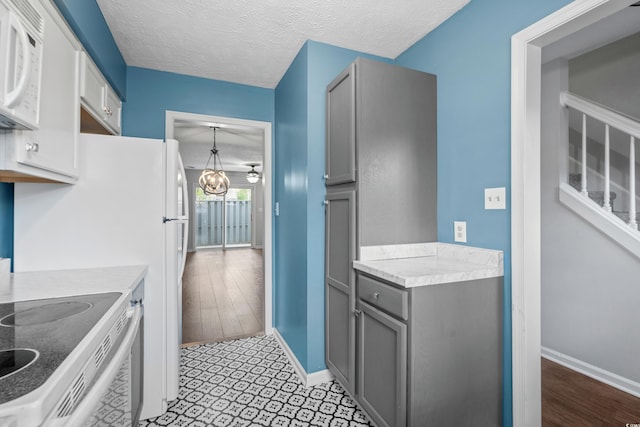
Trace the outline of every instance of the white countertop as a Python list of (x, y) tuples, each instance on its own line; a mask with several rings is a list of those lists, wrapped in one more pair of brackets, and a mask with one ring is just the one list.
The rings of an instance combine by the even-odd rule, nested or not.
[(372, 246), (361, 248), (361, 260), (353, 262), (353, 267), (358, 270), (407, 288), (414, 287), (459, 282), (504, 276), (503, 251), (485, 249), (461, 245), (433, 242), (429, 243), (398, 245)]
[(71, 296), (107, 292), (121, 292), (127, 295), (138, 282), (147, 274), (148, 266), (123, 266), (121, 267), (114, 267), (68, 270), (25, 272), (11, 274), (9, 286), (0, 288), (0, 303)]

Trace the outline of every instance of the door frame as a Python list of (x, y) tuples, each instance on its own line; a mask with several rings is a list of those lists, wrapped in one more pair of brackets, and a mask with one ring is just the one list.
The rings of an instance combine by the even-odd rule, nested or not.
[(541, 406), (541, 374), (540, 370), (541, 320), (541, 258), (540, 145), (542, 69), (543, 60), (542, 49), (623, 9), (638, 0), (580, 0), (571, 3), (516, 34), (512, 37), (511, 68), (511, 232), (512, 280), (512, 347), (513, 425), (517, 427), (540, 426), (542, 421)]
[(174, 128), (176, 120), (185, 121), (205, 121), (263, 129), (263, 168), (262, 173), (264, 189), (263, 194), (264, 226), (263, 252), (264, 258), (264, 302), (265, 306), (264, 315), (264, 325), (265, 335), (273, 334), (272, 313), (273, 255), (273, 225), (272, 210), (273, 178), (272, 165), (273, 160), (272, 137), (272, 123), (268, 122), (192, 113), (167, 110), (165, 120), (165, 139), (174, 139)]

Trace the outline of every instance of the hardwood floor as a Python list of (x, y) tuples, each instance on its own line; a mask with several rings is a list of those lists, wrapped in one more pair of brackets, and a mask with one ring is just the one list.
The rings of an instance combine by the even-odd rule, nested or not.
[(264, 281), (263, 256), (261, 250), (246, 248), (237, 248), (224, 251), (217, 249), (204, 249), (188, 254), (183, 278), (182, 327), (182, 344), (213, 342), (236, 338), (259, 335), (264, 332)]
[(542, 426), (618, 426), (622, 427), (630, 425), (640, 424), (640, 399), (630, 394), (626, 393), (546, 359), (542, 357)]

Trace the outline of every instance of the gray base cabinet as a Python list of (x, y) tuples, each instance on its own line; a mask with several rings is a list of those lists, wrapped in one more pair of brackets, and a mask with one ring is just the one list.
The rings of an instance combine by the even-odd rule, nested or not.
[(358, 331), (359, 335), (358, 368), (358, 389), (356, 394), (361, 405), (376, 422), (380, 426), (406, 426), (407, 396), (406, 384), (407, 380), (407, 325), (363, 301), (359, 301), (359, 312)]
[(357, 386), (355, 398), (379, 427), (501, 426), (502, 368), (502, 277), (403, 289), (360, 272), (357, 276)]

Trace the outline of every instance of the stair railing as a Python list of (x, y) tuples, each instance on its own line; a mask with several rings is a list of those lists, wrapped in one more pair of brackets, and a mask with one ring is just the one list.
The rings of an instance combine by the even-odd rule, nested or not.
[(608, 212), (612, 211), (610, 200), (610, 128), (616, 129), (630, 136), (629, 153), (629, 219), (628, 226), (635, 230), (639, 230), (636, 219), (637, 209), (636, 204), (635, 143), (636, 139), (640, 139), (640, 123), (617, 111), (566, 91), (560, 94), (560, 102), (564, 107), (571, 108), (582, 114), (582, 155), (580, 193), (585, 197), (589, 197), (587, 186), (587, 117), (593, 118), (605, 124), (604, 191), (604, 203), (603, 208)]

